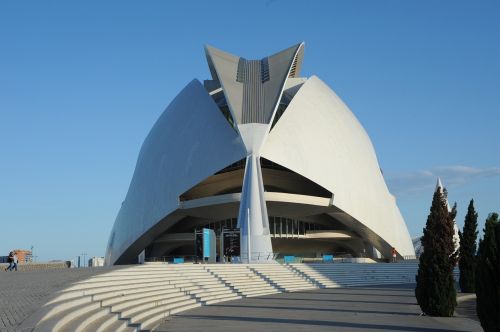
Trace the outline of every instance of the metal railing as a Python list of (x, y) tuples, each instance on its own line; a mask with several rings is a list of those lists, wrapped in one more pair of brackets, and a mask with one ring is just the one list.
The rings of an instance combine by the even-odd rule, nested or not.
[[(251, 262), (267, 262), (276, 260), (277, 256), (279, 255), (278, 253), (268, 252), (256, 252), (252, 251), (250, 256)], [(248, 253), (242, 252), (239, 257), (242, 262), (248, 262)]]
[(174, 263), (174, 260), (178, 258), (182, 258), (187, 264), (187, 262), (191, 263), (199, 261), (198, 260), (196, 256), (192, 255), (177, 255), (175, 256), (171, 256), (151, 257), (146, 257), (144, 261), (147, 262), (157, 262), (170, 263)]
[[(347, 263), (363, 263), (363, 260), (367, 257), (353, 257), (349, 255), (343, 256), (336, 256), (330, 259), (326, 260), (322, 257), (304, 257), (291, 255), (293, 259), (292, 263), (320, 263), (324, 264)], [(145, 258), (145, 262), (152, 262), (175, 263), (175, 260), (181, 258), (183, 263), (189, 263), (202, 264), (206, 261), (201, 257), (193, 255), (167, 255), (169, 256), (153, 257), (149, 257)], [(286, 254), (273, 252), (251, 252), (251, 263), (266, 262), (276, 262), (282, 264), (290, 263), (290, 261), (285, 262), (285, 256), (290, 257)], [(248, 253), (244, 252), (237, 256), (217, 256), (216, 263), (222, 263), (231, 264), (248, 263)], [(411, 263), (418, 262), (418, 258), (414, 255), (407, 255), (402, 258), (395, 261), (398, 263)], [(373, 259), (380, 263), (391, 263), (393, 259)]]

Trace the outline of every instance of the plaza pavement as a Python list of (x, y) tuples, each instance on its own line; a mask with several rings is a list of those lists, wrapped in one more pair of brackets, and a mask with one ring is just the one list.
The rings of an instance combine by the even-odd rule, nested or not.
[[(211, 305), (187, 311), (173, 316), (154, 331), (202, 331), (206, 332), (231, 331), (245, 332), (250, 331), (282, 332), (287, 331), (390, 331), (422, 331), (426, 332), (449, 331), (482, 331), (478, 322), (472, 319), (474, 315), (470, 313), (451, 318), (422, 316), (414, 295), (414, 284), (404, 285), (366, 287), (335, 288), (277, 294), (254, 298), (249, 298)], [(470, 312), (471, 301), (463, 301), (459, 305), (467, 304)]]
[(110, 271), (110, 268), (76, 268), (72, 269), (67, 268), (63, 269), (39, 270), (10, 272), (0, 271), (0, 332), (15, 332), (19, 331), (19, 325), (45, 303), (54, 296), (56, 292), (65, 288), (74, 282), (102, 273)]

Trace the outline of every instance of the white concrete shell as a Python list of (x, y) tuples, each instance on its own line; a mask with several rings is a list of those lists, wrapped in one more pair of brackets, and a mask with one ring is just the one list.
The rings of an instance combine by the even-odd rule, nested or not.
[(373, 146), (366, 132), (354, 115), (334, 92), (316, 76), (312, 76), (303, 85), (294, 97), (285, 112), (271, 132), (262, 151), (262, 156), (302, 175), (329, 190), (334, 195), (333, 204), (345, 213), (334, 213), (354, 229), (365, 237), (388, 257), (392, 246), (403, 256), (414, 255), (413, 246), (407, 228), (396, 204), (394, 196), (390, 194), (382, 175)]
[[(106, 264), (136, 263), (138, 254), (155, 244), (159, 255), (173, 247), (176, 236), (171, 231), (194, 222), (188, 218), (207, 219), (238, 218), (242, 233), (242, 255), (247, 248), (246, 243), (251, 243), (251, 251), (272, 251), (268, 215), (288, 215), (319, 220), (325, 225), (334, 224), (342, 225), (342, 229), (333, 228), (329, 233), (344, 238), (358, 238), (357, 251), (371, 246), (388, 258), (393, 246), (401, 256), (414, 255), (413, 245), (394, 198), (387, 189), (370, 139), (353, 114), (334, 92), (315, 76), (308, 79), (297, 77), (303, 55), (303, 43), (268, 58), (261, 66), (269, 66), (259, 90), (266, 99), (251, 94), (252, 100), (239, 97), (244, 85), (246, 95), (253, 93), (235, 72), (242, 63), (239, 58), (212, 48), (207, 48), (207, 55), (214, 80), (205, 82), (205, 88), (197, 79), (188, 84), (170, 104), (153, 127), (141, 149), (130, 188), (119, 212), (111, 233), (106, 253)], [(287, 169), (286, 178), (282, 178), (283, 172), (261, 167), (261, 157)], [(233, 163), (246, 159), (246, 168), (222, 174), (218, 173)], [(268, 103), (283, 100), (287, 91), (287, 106), (277, 115), (278, 105)], [(224, 113), (215, 96), (227, 100), (230, 112)], [(178, 231), (178, 241), (189, 241), (189, 233)], [(247, 72), (254, 75), (252, 84), (260, 83), (259, 70)], [(315, 186), (329, 195), (316, 195), (309, 189)], [(231, 60), (227, 68), (216, 56)], [(263, 121), (254, 124), (248, 114)], [(238, 91), (238, 98), (232, 98), (230, 91)], [(222, 72), (224, 82), (219, 82), (217, 75)], [(272, 95), (266, 94), (266, 86), (271, 87)], [(267, 111), (260, 111), (257, 105), (264, 105)], [(259, 64), (255, 62), (247, 62), (254, 66)], [(318, 238), (311, 232), (310, 238)]]
[(192, 80), (171, 103), (156, 122), (143, 144), (138, 158), (136, 168), (128, 192), (117, 217), (110, 236), (106, 253), (106, 264), (126, 262), (134, 262), (137, 256), (167, 225), (165, 218), (170, 215), (179, 208), (179, 195), (224, 167), (244, 157), (246, 152), (242, 142), (236, 131), (230, 127), (211, 97), (198, 80)]

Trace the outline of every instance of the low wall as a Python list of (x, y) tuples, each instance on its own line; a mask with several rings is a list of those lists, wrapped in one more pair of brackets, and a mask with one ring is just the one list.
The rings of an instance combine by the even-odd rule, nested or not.
[[(61, 269), (65, 269), (69, 268), (69, 262), (49, 262), (47, 263), (21, 263), (17, 265), (18, 272), (19, 271), (25, 271), (44, 270)], [(9, 265), (10, 264), (4, 263), (0, 263), (0, 272), (5, 272), (5, 270)]]

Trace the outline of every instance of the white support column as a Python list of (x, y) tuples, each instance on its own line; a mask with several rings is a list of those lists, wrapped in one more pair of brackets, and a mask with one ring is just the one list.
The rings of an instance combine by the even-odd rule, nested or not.
[(252, 261), (251, 256), (252, 253), (251, 248), (251, 229), (250, 224), (251, 226), (250, 212), (250, 208), (247, 208), (247, 245), (248, 259), (248, 263), (250, 263)]
[(266, 203), (264, 197), (263, 185), (259, 157), (250, 154), (247, 158), (240, 206), (238, 222), (241, 230), (241, 252), (243, 260), (247, 262), (266, 262), (272, 259), (272, 249)]

